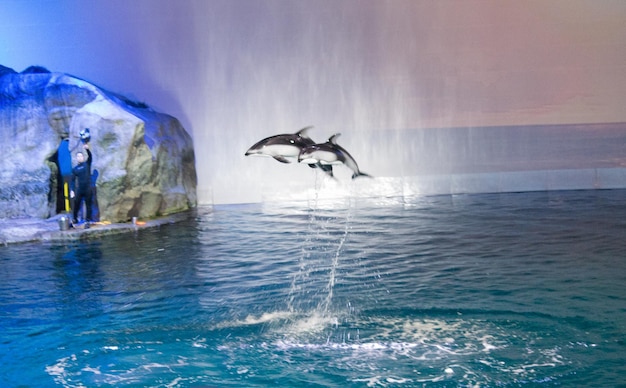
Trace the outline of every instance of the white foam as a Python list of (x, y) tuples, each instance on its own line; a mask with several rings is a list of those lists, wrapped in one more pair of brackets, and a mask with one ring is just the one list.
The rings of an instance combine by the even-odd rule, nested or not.
[(97, 375), (101, 375), (102, 373), (99, 368), (95, 368), (87, 366), (81, 369), (81, 370), (86, 372), (90, 372), (95, 374)]
[(269, 322), (279, 320), (289, 319), (293, 314), (292, 312), (284, 311), (275, 311), (277, 312), (264, 313), (260, 316), (256, 317), (252, 315), (248, 315), (243, 321), (237, 321), (238, 324), (243, 325), (255, 325)]
[(354, 343), (340, 343), (330, 342), (318, 344), (316, 343), (310, 343), (296, 342), (286, 339), (275, 341), (274, 345), (280, 350), (299, 349), (304, 349), (312, 351), (353, 351), (363, 353), (370, 353), (387, 351), (390, 352), (400, 352), (419, 347), (423, 345), (417, 343), (397, 342), (376, 342)]
[(206, 348), (210, 347), (206, 344), (206, 340), (207, 339), (203, 338), (192, 342), (192, 347), (199, 348)]
[(338, 326), (338, 318), (315, 311), (309, 314), (303, 314), (290, 311), (275, 311), (273, 312), (265, 312), (258, 316), (252, 315), (248, 315), (245, 319), (241, 320), (226, 321), (217, 325), (217, 328), (226, 328), (244, 326), (250, 326), (271, 323), (281, 323), (273, 328), (273, 332), (293, 335), (318, 332), (330, 326)]
[(296, 334), (313, 333), (318, 332), (330, 326), (338, 326), (338, 321), (336, 317), (326, 315), (318, 312), (315, 312), (310, 315), (299, 317), (291, 322), (285, 329), (286, 333), (294, 335)]
[(258, 316), (250, 315), (246, 316), (243, 320), (239, 319), (234, 320), (230, 321), (225, 321), (218, 324), (215, 327), (219, 329), (228, 328), (238, 327), (243, 326), (250, 326), (279, 321), (287, 320), (295, 314), (289, 311), (276, 311), (274, 312), (269, 312), (263, 313)]

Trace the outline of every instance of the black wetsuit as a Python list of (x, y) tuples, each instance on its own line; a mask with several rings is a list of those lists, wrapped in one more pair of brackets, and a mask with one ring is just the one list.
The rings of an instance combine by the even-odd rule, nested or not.
[(77, 220), (78, 213), (83, 201), (85, 201), (86, 209), (86, 214), (84, 218), (88, 221), (92, 221), (92, 199), (91, 176), (91, 169), (92, 155), (89, 149), (86, 150), (88, 156), (86, 161), (81, 163), (76, 166), (72, 169), (75, 196), (74, 200), (73, 219)]

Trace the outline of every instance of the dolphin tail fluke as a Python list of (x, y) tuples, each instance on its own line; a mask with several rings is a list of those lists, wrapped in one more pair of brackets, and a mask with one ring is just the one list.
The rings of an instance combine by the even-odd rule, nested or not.
[(355, 179), (359, 177), (365, 177), (372, 178), (374, 177), (366, 173), (362, 172), (358, 171), (360, 172), (356, 172), (352, 175), (352, 179)]

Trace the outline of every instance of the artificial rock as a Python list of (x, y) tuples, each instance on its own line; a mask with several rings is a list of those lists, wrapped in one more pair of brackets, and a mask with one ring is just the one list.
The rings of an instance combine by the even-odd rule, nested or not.
[(3, 152), (0, 158), (0, 219), (22, 217), (46, 218), (57, 214), (58, 167), (53, 157), (62, 139), (68, 137), (73, 161), (77, 152), (83, 149), (79, 134), (82, 129), (89, 128), (91, 135), (89, 146), (93, 154), (92, 171), (97, 171), (97, 195), (101, 220), (116, 222), (126, 221), (132, 217), (151, 218), (187, 210), (197, 204), (195, 159), (192, 139), (175, 117), (156, 111), (144, 104), (135, 102), (75, 77), (62, 73), (54, 73), (40, 67), (31, 67), (20, 73), (0, 65), (0, 132), (3, 142)]

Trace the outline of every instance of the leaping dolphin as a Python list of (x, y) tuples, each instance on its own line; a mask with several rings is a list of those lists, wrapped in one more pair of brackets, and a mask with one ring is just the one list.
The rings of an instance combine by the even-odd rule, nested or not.
[[(308, 126), (293, 134), (282, 134), (269, 137), (261, 140), (255, 144), (246, 151), (245, 156), (264, 156), (271, 157), (282, 163), (291, 163), (291, 159), (296, 160), (303, 149), (316, 143), (306, 134), (312, 127)], [(319, 168), (332, 177), (332, 166), (314, 162), (308, 163), (311, 168)]]
[(336, 138), (340, 136), (340, 132), (330, 137), (326, 143), (309, 145), (302, 149), (298, 157), (298, 162), (311, 163), (319, 163), (323, 165), (330, 165), (343, 164), (353, 171), (352, 179), (362, 176), (370, 177), (371, 176), (359, 170), (359, 168), (353, 157), (342, 147), (336, 143)]

